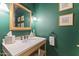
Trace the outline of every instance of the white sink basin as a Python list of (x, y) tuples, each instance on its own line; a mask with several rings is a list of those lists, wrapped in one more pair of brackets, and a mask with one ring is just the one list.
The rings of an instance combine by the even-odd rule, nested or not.
[(39, 43), (40, 43), (40, 42), (45, 40), (45, 38), (34, 37), (34, 38), (26, 40), (27, 39), (23, 40), (15, 40), (17, 41), (13, 44), (3, 44), (3, 45), (11, 54), (12, 55), (17, 55), (21, 52), (26, 49), (28, 50), (28, 48), (29, 48)]

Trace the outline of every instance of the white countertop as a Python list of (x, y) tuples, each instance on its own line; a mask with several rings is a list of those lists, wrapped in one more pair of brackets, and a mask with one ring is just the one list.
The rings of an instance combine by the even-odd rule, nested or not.
[(15, 56), (22, 52), (23, 50), (27, 49), (27, 50), (33, 46), (45, 40), (45, 38), (35, 37), (31, 38), (33, 39), (23, 40), (25, 41), (21, 40), (16, 40), (16, 42), (12, 44), (4, 44), (3, 42), (3, 45), (9, 52), (12, 56)]

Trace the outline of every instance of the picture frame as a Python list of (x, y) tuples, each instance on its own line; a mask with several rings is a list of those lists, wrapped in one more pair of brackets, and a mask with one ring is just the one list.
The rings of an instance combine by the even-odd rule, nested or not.
[(62, 11), (67, 10), (73, 8), (73, 3), (60, 3), (59, 6), (59, 11)]
[(73, 13), (69, 14), (67, 14), (59, 16), (59, 26), (73, 26)]

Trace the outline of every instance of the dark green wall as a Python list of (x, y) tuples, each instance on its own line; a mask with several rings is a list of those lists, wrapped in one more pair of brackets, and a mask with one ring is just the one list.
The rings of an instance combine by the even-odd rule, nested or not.
[[(44, 4), (40, 3), (41, 4), (36, 4), (36, 15), (38, 20), (36, 24), (36, 32), (38, 36), (48, 37), (52, 31), (53, 32), (55, 33), (57, 37), (56, 38), (56, 46), (54, 47), (50, 46), (47, 41), (47, 55), (58, 55), (62, 56), (60, 55), (65, 56), (71, 56), (69, 55), (73, 56), (72, 55), (76, 56), (74, 55), (79, 55), (79, 48), (76, 47), (77, 44), (79, 44), (79, 4), (74, 4), (74, 8), (69, 10), (66, 10), (62, 12), (57, 11), (59, 10), (58, 5), (59, 4), (53, 4), (55, 3), (46, 4), (48, 3)], [(74, 25), (72, 26), (67, 26), (61, 27), (63, 26), (58, 26), (58, 24), (59, 18), (58, 20), (59, 15), (68, 14), (69, 13), (74, 13)]]
[(9, 13), (2, 11), (0, 11), (0, 54), (1, 56), (2, 48), (2, 44), (1, 46), (2, 40), (6, 34), (7, 33), (9, 32)]

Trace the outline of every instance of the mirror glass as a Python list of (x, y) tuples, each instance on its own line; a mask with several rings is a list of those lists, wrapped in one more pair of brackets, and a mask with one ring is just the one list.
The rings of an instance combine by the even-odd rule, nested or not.
[(15, 27), (30, 27), (30, 13), (25, 10), (21, 8), (16, 5), (14, 5), (14, 10), (15, 22)]
[(31, 30), (31, 24), (32, 14), (31, 10), (30, 10), (22, 5), (17, 3), (13, 3), (15, 4), (11, 4), (10, 13), (10, 30)]

